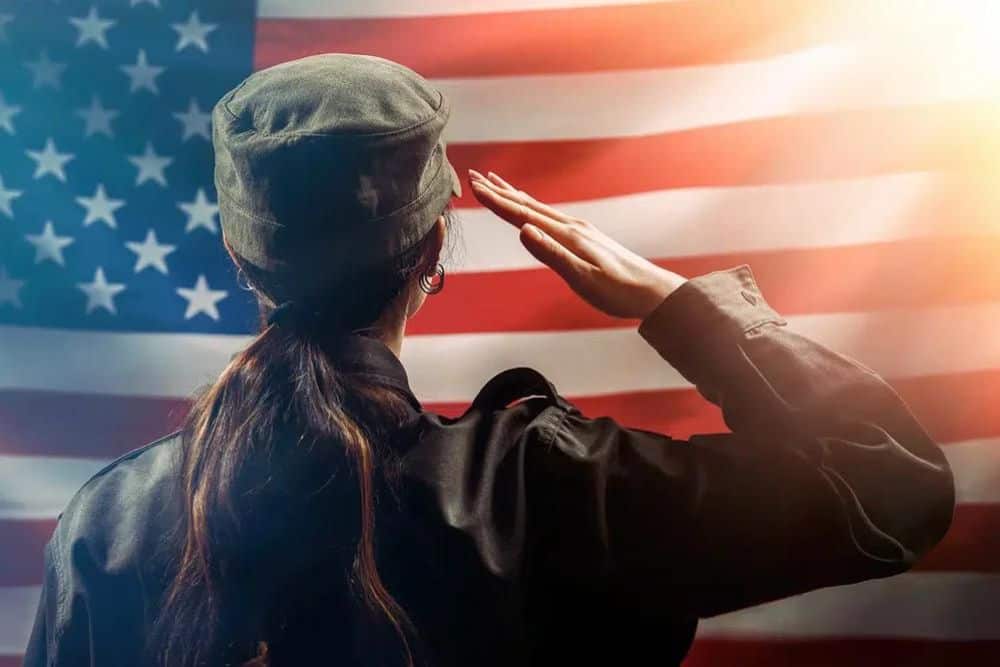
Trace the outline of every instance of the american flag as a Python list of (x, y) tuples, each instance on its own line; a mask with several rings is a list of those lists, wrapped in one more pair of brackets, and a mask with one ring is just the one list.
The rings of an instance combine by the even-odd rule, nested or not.
[[(1000, 650), (1000, 124), (1000, 9), (988, 0), (689, 0), (625, 3), (614, 0), (0, 0), (0, 667), (17, 664), (28, 635), (42, 575), (42, 548), (71, 493), (107, 461), (172, 429), (183, 416), (191, 390), (212, 379), (255, 330), (255, 309), (220, 246), (208, 113), (216, 100), (253, 70), (314, 52), (367, 52), (403, 62), (433, 81), (453, 102), (448, 152), (457, 169), (495, 170), (537, 197), (586, 219), (663, 266), (688, 276), (748, 262), (772, 305), (798, 330), (860, 360), (888, 378), (946, 450), (957, 477), (959, 506), (949, 536), (913, 571), (897, 577), (819, 591), (704, 620), (686, 665), (993, 665)], [(682, 436), (725, 429), (718, 413), (636, 335), (637, 322), (610, 318), (589, 307), (520, 247), (513, 229), (478, 206), (468, 192), (458, 203), (463, 243), (450, 261), (448, 285), (410, 322), (402, 355), (415, 391), (429, 411), (458, 415), (487, 378), (510, 365), (536, 366), (588, 415), (610, 415), (629, 426)]]

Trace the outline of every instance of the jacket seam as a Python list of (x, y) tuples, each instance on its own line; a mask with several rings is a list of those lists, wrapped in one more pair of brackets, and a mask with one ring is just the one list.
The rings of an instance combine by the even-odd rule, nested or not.
[(550, 418), (550, 427), (548, 436), (543, 440), (543, 444), (548, 448), (553, 447), (556, 438), (563, 427), (571, 411), (563, 406), (556, 405), (559, 411), (554, 418)]
[(51, 663), (56, 654), (56, 648), (65, 633), (66, 628), (63, 619), (65, 615), (65, 608), (67, 592), (64, 584), (65, 575), (59, 555), (61, 551), (58, 524), (47, 547), (55, 576), (56, 593), (56, 606), (54, 624), (51, 634), (47, 633), (47, 648), (48, 658)]
[[(365, 139), (387, 137), (398, 137), (413, 133), (434, 120), (447, 119), (450, 115), (450, 111), (443, 93), (438, 90), (438, 101), (436, 106), (431, 107), (432, 113), (426, 118), (421, 119), (405, 127), (377, 132), (364, 133), (348, 132), (311, 132), (288, 130), (284, 130), (276, 132), (267, 132), (255, 126), (251, 116), (249, 127), (239, 134), (247, 133), (263, 137), (324, 137), (343, 139)], [(243, 81), (222, 104), (233, 120), (238, 122), (240, 118), (229, 106), (238, 91), (244, 87), (247, 81)]]
[(84, 485), (85, 488), (92, 481), (108, 473), (112, 469), (121, 463), (136, 457), (155, 446), (159, 445), (170, 439), (178, 435), (182, 430), (176, 429), (173, 431), (164, 435), (149, 443), (125, 453), (110, 462), (91, 476)]

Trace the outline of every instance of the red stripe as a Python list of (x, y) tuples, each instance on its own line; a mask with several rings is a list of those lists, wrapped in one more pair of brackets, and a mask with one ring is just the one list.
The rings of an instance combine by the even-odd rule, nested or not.
[[(982, 371), (928, 376), (893, 380), (892, 384), (927, 430), (938, 442), (945, 443), (1000, 436), (1000, 389), (1000, 368)], [(694, 433), (727, 432), (720, 410), (692, 389), (681, 390), (632, 392), (595, 397), (569, 397), (585, 415), (593, 417), (604, 415), (611, 416), (626, 426), (665, 433), (677, 438), (688, 438)], [(448, 414), (460, 413), (456, 410)]]
[(17, 390), (0, 390), (0, 454), (13, 454), (112, 458), (175, 429), (190, 406), (187, 399), (155, 398)]
[(853, 637), (839, 639), (791, 640), (740, 638), (736, 639), (697, 639), (682, 667), (713, 667), (736, 665), (743, 667), (845, 667), (883, 667), (887, 665), (905, 665), (909, 667), (938, 667), (984, 665), (995, 664), (1000, 651), (1000, 641), (945, 641), (898, 639), (864, 639)]
[(256, 25), (254, 66), (258, 69), (291, 59), (323, 52), (341, 52), (373, 54), (405, 64), (429, 78), (494, 76), (689, 66), (758, 58), (807, 46), (819, 36), (803, 27), (823, 25), (822, 12), (814, 0), (701, 0), (685, 2), (415, 17), (331, 19), (259, 19)]
[(1000, 410), (996, 410), (1000, 402), (1000, 368), (972, 372), (926, 376), (891, 381), (893, 385), (931, 435), (941, 443), (957, 442), (971, 439), (995, 437), (1000, 435)]
[(929, 552), (926, 557), (919, 561), (915, 569), (930, 571), (950, 570), (955, 571), (1000, 572), (1000, 505), (980, 504), (964, 504), (957, 507), (951, 527), (944, 540)]
[[(171, 431), (181, 421), (187, 403), (179, 399), (160, 399), (6, 390), (0, 392), (0, 423), (4, 423), (0, 453), (25, 455), (114, 457)], [(1000, 436), (1000, 369), (973, 372), (930, 376), (897, 380), (892, 383), (934, 437), (942, 442)], [(588, 416), (610, 415), (626, 426), (661, 432), (681, 439), (695, 433), (726, 431), (719, 410), (692, 389), (631, 392), (598, 396), (568, 397)], [(457, 416), (468, 407), (468, 402), (425, 403), (425, 409), (447, 416)]]
[[(917, 569), (928, 571), (974, 571), (991, 573), (1000, 572), (1000, 505), (959, 505), (956, 510), (953, 526), (942, 542), (918, 564)], [(56, 524), (54, 520), (0, 520), (0, 542), (6, 546), (4, 556), (0, 563), (0, 586), (21, 585), (35, 585), (42, 581), (43, 549)]]
[[(853, 246), (750, 252), (654, 260), (657, 264), (686, 276), (694, 276), (748, 262), (771, 306), (785, 315), (919, 308), (1000, 300), (1000, 236), (983, 237), (918, 239)], [(406, 327), (410, 334), (470, 333), (504, 331), (554, 331), (638, 326), (638, 321), (607, 316), (578, 298), (558, 275), (546, 268), (457, 274), (449, 277), (446, 289), (428, 301)], [(940, 214), (936, 206), (923, 214)]]
[[(991, 153), (1000, 137), (992, 119), (1000, 115), (1000, 104), (954, 104), (803, 114), (644, 136), (573, 140), (450, 144), (448, 157), (460, 174), (472, 167), (483, 173), (491, 169), (544, 202), (576, 201), (673, 188), (791, 183), (862, 177), (904, 171), (964, 169), (981, 170), (996, 157)], [(456, 205), (478, 207), (468, 186)]]
[(45, 545), (51, 536), (56, 524), (55, 520), (0, 520), (0, 542), (3, 546), (4, 557), (0, 561), (0, 586), (22, 586), (39, 585), (43, 581), (44, 569), (43, 555)]

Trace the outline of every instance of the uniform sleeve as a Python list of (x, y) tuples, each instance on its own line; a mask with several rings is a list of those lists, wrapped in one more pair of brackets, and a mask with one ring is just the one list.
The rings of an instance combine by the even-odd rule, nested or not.
[(44, 576), (34, 622), (24, 656), (24, 667), (58, 667), (81, 664), (90, 664), (89, 642), (77, 623), (70, 627), (63, 610), (69, 591), (63, 580), (63, 566), (60, 551), (61, 546), (58, 523), (56, 530), (44, 548)]
[(49, 628), (56, 604), (56, 585), (50, 557), (51, 541), (46, 546), (44, 552), (44, 576), (36, 612), (23, 661), (23, 667), (45, 667), (49, 666), (48, 651)]
[[(945, 535), (955, 506), (952, 473), (942, 452), (886, 381), (861, 364), (789, 329), (787, 322), (766, 303), (746, 265), (693, 278), (676, 290), (642, 321), (637, 332), (708, 400), (720, 406), (731, 433), (704, 434), (681, 440), (651, 431), (625, 428), (609, 417), (587, 417), (575, 408), (566, 409), (541, 444), (528, 450), (529, 497), (533, 530), (532, 567), (546, 576), (657, 612), (704, 617), (815, 589), (904, 572)], [(907, 332), (889, 332), (903, 339)]]
[[(103, 621), (92, 614), (91, 568), (87, 549), (82, 542), (73, 539), (70, 527), (77, 518), (73, 513), (77, 506), (75, 498), (59, 517), (54, 531), (44, 550), (44, 576), (35, 617), (24, 659), (24, 667), (74, 667), (78, 665), (123, 665), (121, 660), (95, 651), (94, 634), (100, 631)], [(117, 655), (126, 656), (126, 651), (120, 650)]]

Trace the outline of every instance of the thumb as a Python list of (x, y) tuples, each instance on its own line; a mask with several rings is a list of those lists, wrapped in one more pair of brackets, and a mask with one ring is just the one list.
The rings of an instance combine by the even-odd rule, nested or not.
[(520, 227), (519, 240), (534, 257), (551, 268), (572, 287), (579, 285), (581, 279), (586, 273), (589, 264), (577, 256), (551, 236), (532, 224), (526, 223)]

